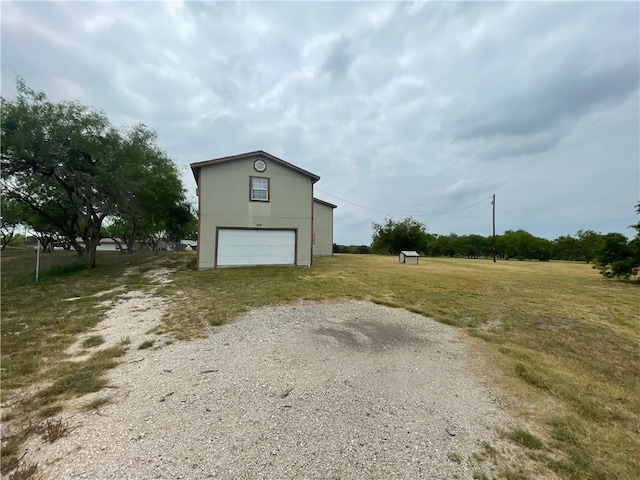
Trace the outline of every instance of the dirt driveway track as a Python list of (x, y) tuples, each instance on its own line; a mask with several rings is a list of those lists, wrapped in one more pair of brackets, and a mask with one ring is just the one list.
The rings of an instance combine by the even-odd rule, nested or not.
[(67, 419), (75, 428), (70, 435), (50, 445), (31, 445), (30, 456), (37, 461), (45, 479), (139, 479), (264, 478), (277, 479), (472, 479), (474, 467), (470, 458), (483, 441), (493, 445), (497, 437), (495, 429), (505, 422), (505, 413), (484, 386), (473, 375), (474, 362), (465, 349), (465, 337), (455, 329), (409, 312), (352, 300), (345, 303), (306, 303), (257, 309), (228, 325), (217, 328), (207, 339), (174, 343), (155, 350), (131, 350), (123, 364), (110, 372), (110, 392), (115, 392), (113, 401), (96, 412), (74, 414)]

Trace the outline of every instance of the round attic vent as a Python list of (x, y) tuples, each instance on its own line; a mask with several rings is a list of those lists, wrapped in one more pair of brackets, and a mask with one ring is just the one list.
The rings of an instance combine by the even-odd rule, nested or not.
[(258, 159), (259, 160), (255, 160), (254, 165), (254, 169), (259, 172), (263, 172), (265, 171), (267, 167), (266, 163), (262, 160)]

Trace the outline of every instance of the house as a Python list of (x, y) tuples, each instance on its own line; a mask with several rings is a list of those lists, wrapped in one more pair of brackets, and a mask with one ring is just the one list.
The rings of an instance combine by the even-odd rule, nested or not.
[(399, 255), (399, 262), (402, 263), (416, 265), (418, 264), (420, 255), (415, 251), (401, 251)]
[(313, 256), (333, 256), (333, 211), (337, 206), (328, 202), (314, 198), (313, 203)]
[(336, 206), (314, 198), (313, 189), (320, 177), (314, 174), (263, 151), (257, 151), (193, 163), (191, 167), (197, 186), (199, 223), (198, 240), (198, 268), (202, 269), (224, 267), (258, 265), (283, 265), (310, 266), (314, 255), (331, 255), (333, 242), (333, 210)]
[(184, 240), (180, 240), (179, 249), (180, 250), (188, 251), (192, 251), (197, 249), (197, 242), (198, 241), (182, 239)]
[[(122, 240), (118, 239), (114, 239), (110, 237), (104, 237), (100, 239), (95, 251), (119, 251)], [(83, 239), (77, 236), (76, 241), (81, 247), (85, 248), (85, 244)]]

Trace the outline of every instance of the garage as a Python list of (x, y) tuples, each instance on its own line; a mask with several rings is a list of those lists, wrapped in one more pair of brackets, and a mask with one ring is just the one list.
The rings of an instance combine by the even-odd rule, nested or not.
[(230, 266), (275, 265), (296, 265), (296, 237), (297, 233), (295, 229), (243, 229), (218, 227), (217, 232), (216, 257), (216, 267)]

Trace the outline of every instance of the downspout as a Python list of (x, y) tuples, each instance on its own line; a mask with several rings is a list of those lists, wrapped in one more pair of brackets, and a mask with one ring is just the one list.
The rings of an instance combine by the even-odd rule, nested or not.
[(313, 263), (313, 252), (314, 230), (314, 183), (311, 179), (312, 184), (311, 195), (311, 229), (310, 234), (311, 232), (310, 239), (311, 246), (310, 253), (310, 259), (308, 263), (309, 269)]

